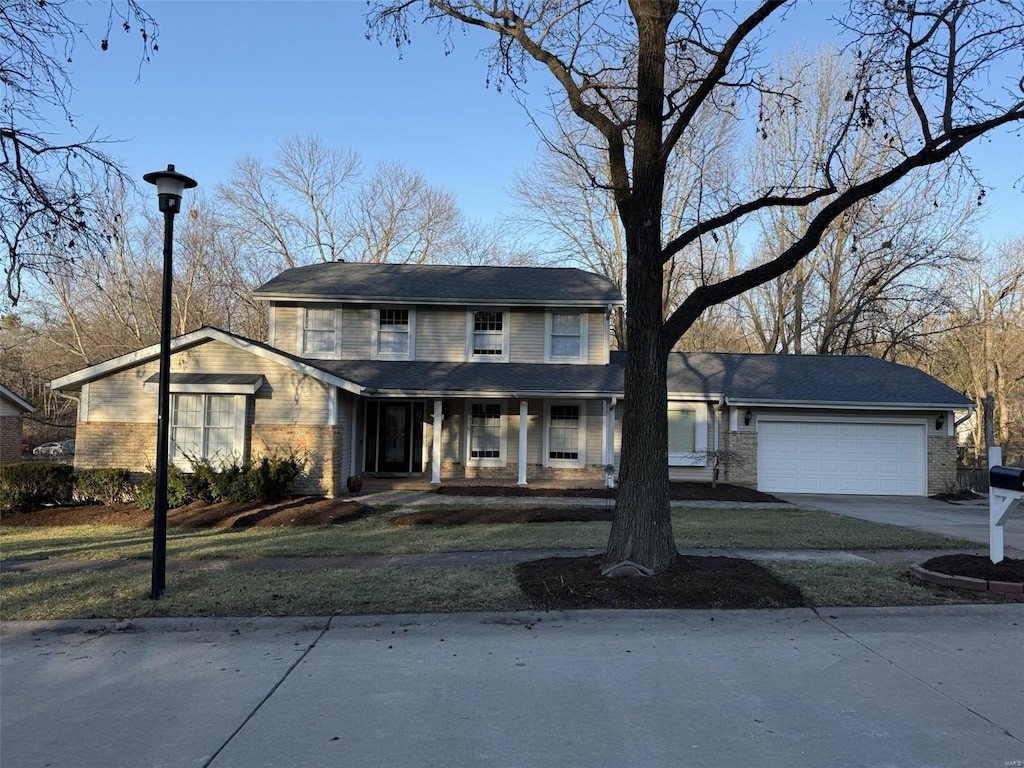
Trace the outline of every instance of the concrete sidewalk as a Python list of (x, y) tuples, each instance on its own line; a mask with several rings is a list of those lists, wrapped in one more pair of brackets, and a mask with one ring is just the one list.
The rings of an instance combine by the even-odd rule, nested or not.
[(791, 768), (899, 766), (903, 768), (1017, 765), (1024, 757), (1023, 607), (986, 605), (926, 608), (751, 611), (587, 611), (562, 613), (427, 615), (295, 619), (141, 620), (128, 623), (89, 621), (3, 624), (0, 765), (98, 768), (342, 766), (440, 766), (460, 768), (749, 765)]

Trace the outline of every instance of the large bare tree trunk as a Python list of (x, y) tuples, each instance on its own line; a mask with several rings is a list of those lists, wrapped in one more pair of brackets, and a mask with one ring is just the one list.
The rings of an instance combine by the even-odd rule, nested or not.
[(620, 484), (606, 556), (608, 564), (629, 560), (660, 572), (678, 555), (672, 530), (668, 486), (667, 439), (667, 354), (669, 347), (662, 334), (664, 283), (661, 235), (661, 223), (666, 164), (661, 155), (665, 69), (665, 50), (668, 25), (678, 8), (678, 3), (634, 0), (631, 4), (638, 28), (638, 76), (637, 123), (634, 147), (633, 190), (620, 198), (619, 206), (626, 227), (627, 263), (627, 361), (625, 375), (625, 409), (622, 444), (632, 449), (623, 451), (620, 469)]

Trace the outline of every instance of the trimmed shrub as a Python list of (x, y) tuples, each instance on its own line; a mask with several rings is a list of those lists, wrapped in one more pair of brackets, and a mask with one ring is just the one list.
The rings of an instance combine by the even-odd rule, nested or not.
[[(295, 452), (284, 455), (263, 456), (256, 464), (241, 464), (237, 460), (216, 470), (207, 459), (190, 459), (192, 472), (186, 473), (173, 464), (168, 469), (168, 508), (175, 508), (199, 501), (209, 503), (219, 501), (242, 503), (253, 501), (276, 502), (290, 495), (295, 481), (301, 473), (301, 464)], [(137, 504), (142, 509), (153, 509), (155, 505), (155, 476), (151, 474), (137, 489)]]
[(135, 499), (135, 488), (131, 481), (131, 475), (129, 470), (124, 468), (110, 468), (108, 469), (84, 469), (76, 472), (75, 479), (74, 498), (78, 501), (89, 501), (109, 505), (131, 501)]
[(42, 463), (12, 463), (0, 466), (0, 511), (30, 511), (46, 504), (67, 504), (72, 497), (74, 469), (71, 465)]

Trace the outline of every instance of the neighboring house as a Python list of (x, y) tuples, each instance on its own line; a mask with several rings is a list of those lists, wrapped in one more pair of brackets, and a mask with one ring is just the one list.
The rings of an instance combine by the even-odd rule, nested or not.
[[(269, 339), (257, 342), (214, 328), (203, 328), (173, 340), (170, 425), (172, 460), (187, 467), (187, 456), (248, 459), (273, 451), (298, 450), (305, 458), (307, 471), (298, 490), (338, 495), (350, 474), (421, 477), (435, 484), (478, 480), (524, 484), (563, 481), (603, 482), (605, 465), (618, 465), (623, 397), (623, 353), (609, 351), (609, 317), (623, 302), (612, 282), (578, 269), (329, 263), (287, 270), (254, 292), (268, 306)], [(717, 456), (721, 480), (776, 491), (926, 495), (956, 484), (952, 410), (970, 407), (970, 401), (921, 371), (865, 357), (811, 357), (673, 353), (669, 366), (669, 462), (673, 479), (711, 480)], [(141, 472), (154, 463), (158, 345), (53, 380), (53, 390), (81, 391), (76, 462), (79, 466), (123, 466)]]
[(0, 384), (0, 463), (18, 462), (22, 456), (23, 430), (23, 415), (35, 412), (35, 408), (6, 387)]

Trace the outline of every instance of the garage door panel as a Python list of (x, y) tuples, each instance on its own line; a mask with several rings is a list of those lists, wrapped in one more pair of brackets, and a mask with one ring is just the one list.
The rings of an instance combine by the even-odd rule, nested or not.
[(772, 421), (761, 419), (758, 425), (758, 489), (779, 492), (891, 495), (925, 495), (927, 462), (925, 428), (920, 424), (853, 422)]

